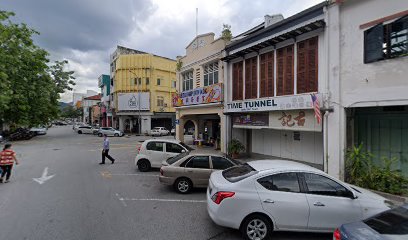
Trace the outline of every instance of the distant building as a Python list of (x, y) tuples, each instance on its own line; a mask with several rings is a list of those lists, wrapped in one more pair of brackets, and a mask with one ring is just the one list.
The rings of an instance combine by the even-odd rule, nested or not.
[(196, 37), (190, 42), (186, 48), (186, 55), (178, 58), (180, 68), (177, 73), (178, 84), (177, 85), (177, 93), (173, 97), (173, 104), (176, 108), (176, 113), (178, 125), (176, 127), (176, 138), (184, 142), (184, 130), (189, 131), (192, 127), (194, 130), (194, 139), (198, 139), (200, 135), (204, 139), (199, 139), (207, 143), (212, 143), (216, 147), (220, 146), (222, 152), (226, 152), (225, 145), (225, 116), (223, 113), (223, 87), (224, 73), (223, 62), (221, 61), (222, 53), (226, 43), (222, 38), (214, 39), (215, 33), (207, 33)]
[(101, 109), (100, 122), (101, 126), (106, 127), (111, 127), (113, 122), (112, 117), (113, 119), (111, 104), (111, 94), (110, 96), (111, 90), (110, 77), (111, 76), (102, 74), (98, 79), (98, 85), (101, 90)]
[(93, 113), (94, 106), (96, 106), (100, 103), (101, 99), (101, 95), (100, 94), (92, 96), (83, 98), (82, 102), (83, 114), (83, 122), (90, 125), (99, 124), (99, 109), (98, 112), (98, 117), (95, 117), (95, 115)]
[(113, 117), (114, 121), (113, 126), (125, 132), (131, 132), (144, 134), (149, 133), (150, 129), (157, 126), (171, 128), (175, 118), (175, 110), (171, 104), (171, 96), (176, 90), (176, 62), (175, 60), (119, 46), (111, 56), (111, 71), (110, 75), (111, 81), (111, 107), (113, 111)]

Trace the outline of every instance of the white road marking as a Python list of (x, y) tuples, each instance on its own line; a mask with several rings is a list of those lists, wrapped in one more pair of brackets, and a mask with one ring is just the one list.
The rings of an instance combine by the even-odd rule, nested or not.
[(134, 174), (120, 174), (122, 173), (115, 174), (111, 173), (110, 175), (115, 176), (140, 176), (155, 177), (159, 177), (159, 175), (147, 174), (136, 174), (138, 173)]
[(125, 207), (127, 207), (127, 205), (125, 201), (121, 200), (122, 199), (124, 198), (120, 198), (122, 197), (117, 193), (115, 194), (122, 203), (124, 206)]
[(206, 200), (192, 200), (174, 199), (167, 199), (149, 198), (127, 198), (119, 197), (118, 195), (118, 199), (123, 202), (128, 201), (148, 201), (165, 202), (176, 202), (181, 203), (179, 202), (196, 203), (206, 203)]
[(37, 182), (41, 185), (47, 181), (55, 176), (55, 175), (46, 176), (48, 175), (48, 167), (45, 167), (44, 171), (43, 172), (41, 177), (39, 178), (33, 178), (33, 180)]

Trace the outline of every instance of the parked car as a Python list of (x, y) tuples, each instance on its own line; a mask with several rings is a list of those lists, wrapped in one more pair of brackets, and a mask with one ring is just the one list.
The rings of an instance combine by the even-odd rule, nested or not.
[(101, 127), (98, 132), (98, 136), (102, 137), (104, 135), (119, 137), (124, 136), (124, 133), (111, 127)]
[(150, 135), (153, 136), (160, 136), (169, 135), (169, 131), (166, 128), (162, 127), (157, 127), (153, 128), (150, 132)]
[(4, 141), (4, 138), (1, 134), (0, 137), (0, 143)]
[(162, 162), (162, 166), (160, 172), (159, 180), (162, 184), (174, 186), (175, 190), (180, 193), (188, 193), (193, 187), (198, 188), (207, 188), (209, 178), (212, 172), (219, 170), (223, 170), (240, 164), (239, 162), (220, 155), (212, 154), (201, 154), (197, 153), (193, 154), (189, 152), (185, 152), (170, 158)]
[(190, 152), (194, 149), (179, 141), (171, 139), (151, 139), (143, 142), (139, 148), (138, 153), (135, 158), (135, 165), (140, 171), (144, 172), (148, 171), (152, 168), (159, 168), (162, 166), (162, 162), (181, 153), (186, 152)]
[(176, 131), (176, 129), (174, 128), (172, 128), (170, 133), (172, 134), (170, 135), (175, 135)]
[(379, 240), (397, 240), (408, 239), (408, 204), (395, 208), (391, 209), (369, 218), (362, 221), (345, 224), (343, 224), (340, 228), (336, 229), (333, 235), (333, 240), (364, 240), (368, 239)]
[(43, 126), (37, 126), (39, 127), (34, 127), (29, 130), (35, 134), (33, 135), (46, 135), (47, 131), (47, 127)]
[(75, 131), (79, 134), (93, 134), (93, 128), (90, 126), (78, 126)]
[(26, 128), (17, 128), (14, 132), (9, 135), (8, 140), (13, 141), (23, 140), (27, 140), (31, 139), (34, 135), (35, 134), (28, 129)]
[(217, 171), (211, 174), (207, 191), (207, 209), (210, 217), (217, 224), (223, 226), (241, 230), (245, 239), (269, 239), (272, 231), (300, 231), (323, 232), (333, 232), (335, 228), (344, 223), (356, 221), (372, 216), (389, 208), (386, 199), (367, 190), (346, 184), (313, 167), (296, 162), (280, 160), (260, 160), (251, 162), (222, 171)]

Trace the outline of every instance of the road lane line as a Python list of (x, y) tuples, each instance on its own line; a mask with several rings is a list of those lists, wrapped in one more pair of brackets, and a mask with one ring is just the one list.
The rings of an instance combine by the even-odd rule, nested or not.
[(152, 198), (148, 199), (140, 198), (122, 198), (124, 197), (118, 199), (121, 201), (148, 201), (165, 202), (176, 202), (181, 203), (179, 202), (194, 203), (206, 203), (206, 200), (192, 200), (174, 199), (164, 199)]
[(127, 208), (127, 204), (126, 203), (121, 196), (117, 193), (116, 194), (116, 195), (120, 201), (121, 201), (125, 208), (126, 206)]
[(129, 173), (112, 173), (108, 171), (101, 171), (100, 173), (103, 177), (107, 178), (111, 178), (113, 176), (139, 176), (154, 177), (158, 177), (159, 175), (148, 174), (144, 174), (134, 173), (135, 174)]

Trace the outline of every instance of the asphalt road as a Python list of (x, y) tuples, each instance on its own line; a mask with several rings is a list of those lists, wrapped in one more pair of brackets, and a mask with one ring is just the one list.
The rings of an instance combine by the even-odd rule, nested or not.
[[(161, 185), (158, 180), (158, 171), (140, 173), (133, 165), (139, 138), (135, 137), (110, 138), (111, 146), (110, 154), (117, 160), (113, 166), (108, 159), (106, 165), (100, 165), (102, 138), (90, 135), (79, 135), (73, 132), (71, 126), (50, 128), (47, 135), (37, 137), (29, 141), (15, 142), (14, 147), (21, 164), (14, 167), (11, 181), (6, 184), (0, 184), (0, 240), (60, 240), (88, 240), (99, 239), (103, 240), (140, 239), (195, 239), (241, 239), (239, 231), (220, 227), (212, 223), (206, 211), (205, 190), (196, 190), (187, 195), (179, 195), (169, 187)], [(294, 239), (307, 240), (332, 239), (330, 234), (291, 233), (275, 233), (272, 239)], [(47, 167), (49, 180), (40, 184), (43, 173)], [(39, 182), (33, 180), (33, 178), (40, 178)]]

